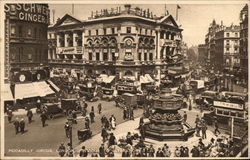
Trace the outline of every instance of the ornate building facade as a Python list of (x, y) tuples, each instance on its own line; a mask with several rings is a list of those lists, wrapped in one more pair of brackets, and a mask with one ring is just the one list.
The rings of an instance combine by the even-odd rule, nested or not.
[(103, 74), (114, 75), (119, 79), (124, 77), (134, 77), (137, 81), (141, 75), (149, 74), (157, 79), (161, 79), (161, 74), (165, 74), (167, 67), (166, 57), (179, 53), (180, 54), (181, 30), (171, 15), (156, 17), (149, 9), (145, 10), (138, 8), (132, 8), (131, 5), (125, 5), (122, 10), (121, 7), (113, 8), (110, 10), (105, 9), (100, 11), (92, 12), (91, 16), (85, 21), (80, 21), (69, 15), (66, 15), (53, 26), (49, 28), (49, 33), (55, 33), (54, 40), (49, 40), (55, 42), (55, 36), (56, 38), (56, 52), (49, 52), (49, 59), (51, 67), (61, 70), (79, 73), (79, 75)]

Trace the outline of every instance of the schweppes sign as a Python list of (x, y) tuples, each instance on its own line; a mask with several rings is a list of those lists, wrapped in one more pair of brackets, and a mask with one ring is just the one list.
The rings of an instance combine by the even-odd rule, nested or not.
[(40, 23), (49, 24), (49, 18), (50, 12), (47, 4), (5, 4), (5, 13), (11, 16), (11, 18), (25, 21), (36, 22)]

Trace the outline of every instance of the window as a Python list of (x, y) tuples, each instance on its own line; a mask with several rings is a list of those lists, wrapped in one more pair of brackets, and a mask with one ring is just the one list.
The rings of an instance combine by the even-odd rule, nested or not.
[(91, 36), (91, 30), (89, 30), (88, 33), (89, 36)]
[(31, 37), (31, 27), (30, 29), (29, 27), (27, 32), (29, 37)]
[(149, 56), (149, 60), (152, 61), (153, 59), (153, 53), (150, 53)]
[(18, 29), (19, 33), (19, 37), (22, 37), (23, 36), (22, 31), (23, 33), (22, 28), (22, 26), (19, 26)]
[(160, 32), (160, 39), (164, 39), (164, 32)]
[(28, 55), (28, 60), (32, 60), (32, 54), (30, 52)]
[(92, 52), (89, 52), (89, 59), (91, 62), (92, 58)]
[(226, 33), (227, 37), (229, 37), (229, 33)]
[(141, 53), (138, 53), (138, 58), (141, 62)]
[(238, 37), (238, 33), (235, 33), (235, 37)]
[(15, 26), (11, 26), (11, 32), (10, 30), (11, 34), (11, 35), (15, 35), (16, 33), (16, 27)]
[(229, 51), (229, 48), (226, 48), (226, 51)]
[(237, 51), (237, 47), (235, 47), (234, 50)]
[(98, 35), (98, 30), (96, 30), (96, 35)]
[(152, 29), (150, 32), (150, 35), (152, 35), (153, 31)]
[(140, 35), (142, 32), (142, 28), (140, 28)]
[(147, 61), (147, 53), (144, 53), (144, 60)]
[(115, 34), (115, 28), (111, 28), (112, 34)]
[(103, 34), (106, 35), (106, 29), (103, 29)]
[(106, 61), (108, 60), (108, 54), (109, 53), (105, 52), (103, 54), (103, 60)]
[(145, 29), (145, 35), (147, 35), (147, 31), (149, 30)]
[(96, 61), (99, 61), (100, 59), (100, 53), (98, 52), (96, 52)]
[(116, 60), (115, 53), (116, 52), (112, 52), (112, 61), (115, 61)]
[(127, 27), (127, 33), (131, 33), (131, 27)]

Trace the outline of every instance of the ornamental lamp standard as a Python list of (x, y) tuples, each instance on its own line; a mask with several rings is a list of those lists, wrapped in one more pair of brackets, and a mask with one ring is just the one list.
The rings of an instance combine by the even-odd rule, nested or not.
[(70, 118), (66, 119), (68, 120), (69, 128), (70, 136), (69, 137), (70, 143), (69, 141), (70, 145), (70, 148), (73, 149), (72, 145), (73, 147), (72, 142), (72, 130), (73, 118), (68, 117)]
[(232, 78), (230, 78), (231, 86), (231, 91), (233, 92), (234, 91), (233, 88), (233, 81), (234, 75), (233, 74), (229, 76)]

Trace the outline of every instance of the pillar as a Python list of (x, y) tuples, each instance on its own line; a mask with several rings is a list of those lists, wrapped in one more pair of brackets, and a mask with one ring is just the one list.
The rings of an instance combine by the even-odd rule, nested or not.
[(119, 75), (119, 79), (123, 78), (122, 77), (122, 72), (120, 70)]
[(75, 32), (73, 32), (73, 47), (76, 47), (77, 45), (77, 39), (76, 41), (77, 33)]
[(56, 47), (57, 45), (57, 47), (61, 47), (60, 42), (60, 37), (59, 33), (57, 33), (56, 37), (57, 39)]
[(138, 79), (138, 71), (135, 71), (135, 78)]
[(65, 47), (68, 47), (69, 45), (68, 41), (67, 40), (69, 36), (68, 32), (67, 34), (66, 32), (64, 38)]
[(82, 30), (82, 45), (84, 48), (85, 38), (85, 32), (86, 31)]
[(157, 34), (156, 38), (157, 36), (157, 41), (156, 45), (157, 51), (156, 56), (157, 54), (157, 61), (160, 61), (161, 48), (160, 43), (160, 32), (158, 29)]
[(103, 49), (100, 49), (99, 56), (100, 61), (102, 62), (103, 60)]
[(142, 49), (141, 52), (141, 61), (144, 61), (144, 49)]
[(156, 68), (157, 72), (156, 79), (160, 80), (158, 81), (161, 82), (161, 71), (160, 66), (157, 66)]
[(166, 59), (166, 54), (167, 48), (165, 47), (163, 47), (163, 59)]

